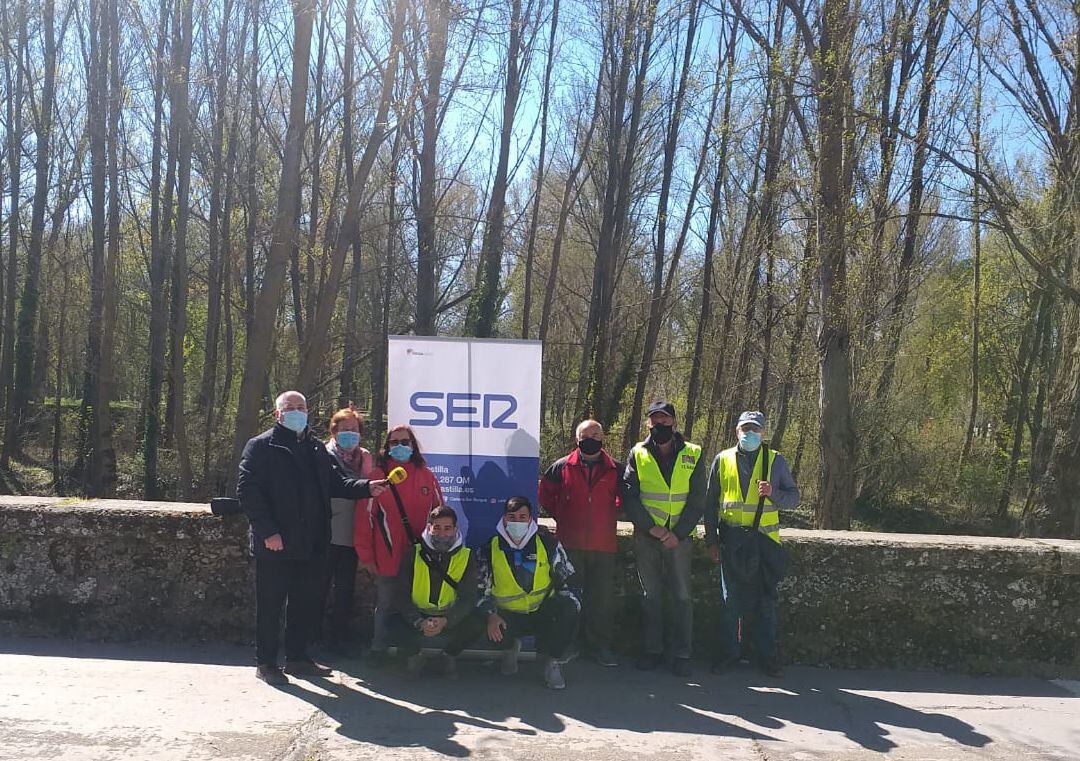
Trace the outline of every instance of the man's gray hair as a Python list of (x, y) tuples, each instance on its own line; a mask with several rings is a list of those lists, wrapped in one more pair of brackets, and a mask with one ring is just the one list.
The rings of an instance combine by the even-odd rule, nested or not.
[(597, 421), (593, 419), (585, 419), (578, 424), (575, 430), (575, 437), (580, 438), (582, 431), (586, 428), (594, 425), (600, 428), (602, 434), (604, 430), (603, 426)]
[(278, 395), (275, 400), (275, 409), (279, 411), (282, 409), (284, 400), (287, 396), (294, 395), (301, 397), (303, 399), (306, 407), (306, 397), (301, 392), (293, 390), (288, 390)]

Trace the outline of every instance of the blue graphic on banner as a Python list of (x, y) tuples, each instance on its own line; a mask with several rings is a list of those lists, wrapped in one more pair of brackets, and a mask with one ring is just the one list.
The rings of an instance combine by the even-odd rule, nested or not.
[(469, 546), (476, 547), (490, 539), (494, 534), (506, 500), (513, 496), (526, 496), (535, 506), (539, 471), (539, 457), (512, 457), (476, 454), (441, 454), (424, 451), (424, 457), (439, 482), (446, 502), (458, 511), (460, 528)]

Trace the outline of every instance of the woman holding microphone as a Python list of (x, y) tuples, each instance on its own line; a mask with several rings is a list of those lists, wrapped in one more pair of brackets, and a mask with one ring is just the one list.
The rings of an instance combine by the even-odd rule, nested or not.
[(407, 424), (390, 427), (368, 478), (385, 479), (398, 468), (405, 473), (402, 480), (400, 471), (391, 478), (395, 483), (379, 496), (357, 503), (354, 540), (361, 565), (375, 576), (376, 598), (371, 654), (377, 660), (385, 656), (387, 648), (387, 622), (392, 613), (396, 577), (403, 556), (411, 557), (412, 548), (419, 541), (431, 510), (443, 504), (443, 494), (436, 477), (426, 464), (413, 430)]

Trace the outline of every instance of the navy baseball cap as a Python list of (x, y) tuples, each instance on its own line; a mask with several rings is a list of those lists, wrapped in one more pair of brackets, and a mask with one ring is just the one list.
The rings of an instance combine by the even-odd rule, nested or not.
[(754, 424), (763, 429), (765, 428), (765, 418), (763, 413), (759, 411), (743, 411), (738, 419), (737, 427), (741, 426), (746, 423)]
[(675, 408), (673, 404), (667, 401), (659, 400), (651, 403), (648, 408), (647, 412), (647, 416), (650, 416), (656, 413), (664, 413), (674, 418), (677, 417)]

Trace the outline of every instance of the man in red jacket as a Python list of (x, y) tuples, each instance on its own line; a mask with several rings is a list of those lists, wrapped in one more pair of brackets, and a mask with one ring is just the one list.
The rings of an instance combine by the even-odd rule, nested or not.
[(553, 463), (541, 477), (539, 488), (539, 503), (556, 522), (558, 539), (567, 550), (584, 595), (582, 610), (586, 653), (603, 666), (617, 666), (617, 661), (611, 646), (612, 638), (617, 513), (619, 509), (619, 476), (622, 466), (614, 461), (603, 448), (604, 432), (599, 422), (590, 419), (581, 422), (576, 429), (577, 448)]

